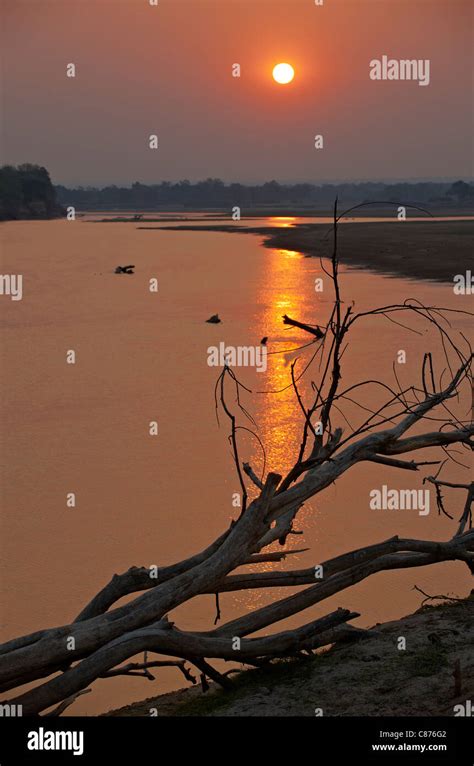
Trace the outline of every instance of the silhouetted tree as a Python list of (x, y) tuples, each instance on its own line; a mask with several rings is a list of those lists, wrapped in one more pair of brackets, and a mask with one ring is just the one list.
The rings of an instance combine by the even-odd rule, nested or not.
[(459, 180), (450, 186), (449, 194), (455, 196), (459, 202), (464, 202), (470, 199), (474, 199), (474, 186)]
[(8, 165), (0, 168), (0, 220), (38, 218), (52, 218), (64, 215), (64, 211), (57, 201), (55, 188), (52, 184), (48, 171), (44, 167), (31, 164), (22, 164), (16, 168)]

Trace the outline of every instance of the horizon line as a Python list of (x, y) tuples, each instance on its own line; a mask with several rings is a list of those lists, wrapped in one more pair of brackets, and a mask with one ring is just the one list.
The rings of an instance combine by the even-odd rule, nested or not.
[(243, 186), (260, 186), (266, 183), (275, 182), (281, 186), (306, 185), (314, 186), (352, 184), (365, 184), (374, 183), (389, 184), (446, 183), (452, 183), (458, 181), (469, 183), (474, 183), (474, 176), (421, 177), (407, 178), (387, 178), (345, 179), (322, 179), (317, 181), (301, 180), (279, 180), (275, 178), (260, 180), (239, 181), (224, 179), (217, 176), (206, 176), (208, 177), (194, 180), (183, 178), (171, 180), (166, 178), (154, 181), (143, 181), (135, 180), (86, 183), (82, 182), (62, 182), (52, 181), (54, 186), (63, 186), (67, 188), (76, 188), (80, 187), (87, 188), (130, 187), (137, 183), (144, 186), (152, 186), (167, 183), (174, 185), (187, 181), (191, 186), (211, 179), (220, 181), (227, 186), (235, 184)]

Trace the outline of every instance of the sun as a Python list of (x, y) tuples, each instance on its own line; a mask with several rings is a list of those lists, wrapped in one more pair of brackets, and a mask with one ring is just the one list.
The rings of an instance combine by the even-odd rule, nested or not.
[(290, 83), (293, 79), (295, 74), (294, 69), (290, 64), (286, 63), (278, 63), (273, 69), (273, 77), (276, 82), (280, 84), (286, 84)]

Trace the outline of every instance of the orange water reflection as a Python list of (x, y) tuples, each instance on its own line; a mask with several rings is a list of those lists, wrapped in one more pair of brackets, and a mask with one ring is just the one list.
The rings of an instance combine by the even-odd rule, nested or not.
[(272, 224), (276, 224), (283, 228), (287, 228), (293, 225), (296, 220), (296, 217), (290, 216), (270, 216), (267, 221)]
[[(266, 457), (266, 471), (276, 471), (284, 476), (296, 462), (301, 440), (303, 418), (291, 381), (291, 365), (296, 359), (295, 376), (299, 375), (317, 348), (316, 344), (304, 349), (300, 347), (308, 343), (308, 334), (297, 328), (284, 326), (281, 315), (287, 314), (293, 318), (311, 323), (322, 322), (323, 309), (319, 293), (314, 292), (312, 276), (294, 262), (303, 258), (297, 251), (275, 250), (273, 258), (269, 259), (264, 284), (259, 288), (268, 300), (262, 301), (261, 312), (255, 317), (259, 328), (265, 328), (265, 333), (268, 337), (268, 366), (259, 395), (255, 397), (253, 413), (258, 426), (258, 434), (265, 447)], [(252, 609), (262, 605), (278, 595), (288, 595), (288, 589), (281, 589), (281, 592), (247, 591), (235, 595), (235, 603), (243, 608)], [(307, 531), (315, 524), (316, 507), (314, 501), (305, 505), (298, 514), (294, 529)], [(266, 571), (277, 568), (294, 568), (299, 558), (297, 554), (280, 563), (261, 564), (255, 566), (252, 571)], [(261, 447), (253, 442), (250, 463), (260, 475), (263, 467)], [(298, 383), (298, 388), (303, 398), (309, 399), (311, 388), (311, 376), (308, 372)], [(290, 535), (284, 548), (293, 549), (305, 547), (304, 535)], [(270, 550), (281, 550), (279, 544), (275, 543)]]

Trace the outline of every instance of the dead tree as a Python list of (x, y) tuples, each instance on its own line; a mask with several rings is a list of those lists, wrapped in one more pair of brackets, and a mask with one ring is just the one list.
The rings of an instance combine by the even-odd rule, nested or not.
[[(465, 338), (461, 337), (463, 351), (452, 338), (446, 311), (411, 301), (358, 313), (341, 299), (337, 251), (338, 219), (336, 200), (333, 229), (334, 245), (330, 272), (321, 264), (334, 286), (334, 303), (328, 322), (309, 344), (311, 358), (303, 372), (309, 374), (311, 361), (319, 359), (317, 381), (312, 381), (313, 400), (306, 405), (298, 387), (297, 362), (291, 366), (291, 384), (302, 412), (302, 440), (292, 467), (285, 476), (272, 471), (259, 478), (249, 463), (241, 463), (238, 444), (239, 428), (237, 417), (245, 412), (241, 400), (246, 391), (229, 366), (223, 368), (216, 385), (216, 402), (230, 421), (230, 442), (243, 497), (242, 512), (237, 520), (204, 550), (187, 559), (160, 569), (155, 580), (146, 567), (134, 567), (112, 578), (68, 625), (43, 630), (5, 642), (0, 648), (0, 690), (10, 692), (25, 684), (39, 683), (3, 701), (23, 706), (24, 715), (59, 714), (99, 678), (138, 674), (150, 678), (150, 668), (173, 664), (193, 682), (185, 661), (195, 666), (200, 674), (228, 688), (232, 681), (214, 668), (208, 660), (219, 659), (259, 666), (279, 657), (295, 656), (337, 642), (359, 632), (346, 624), (358, 615), (342, 608), (294, 629), (257, 637), (251, 635), (319, 603), (374, 574), (386, 570), (423, 566), (447, 560), (462, 560), (474, 573), (474, 535), (471, 512), (474, 485), (466, 483), (467, 499), (452, 538), (441, 542), (394, 537), (322, 562), (324, 577), (315, 583), (314, 568), (286, 571), (244, 572), (235, 570), (261, 561), (276, 562), (294, 551), (268, 549), (278, 541), (283, 545), (304, 502), (326, 489), (354, 466), (368, 461), (397, 469), (415, 471), (427, 462), (405, 457), (425, 448), (439, 448), (449, 459), (452, 444), (472, 452), (474, 431), (470, 408), (468, 419), (462, 413), (462, 391), (472, 389), (472, 352)], [(341, 361), (352, 328), (370, 316), (403, 324), (412, 315), (436, 328), (446, 357), (446, 369), (437, 380), (431, 355), (424, 354), (420, 385), (390, 387), (374, 378), (341, 389)], [(183, 631), (168, 618), (175, 608), (202, 594), (212, 594), (216, 599), (223, 592), (299, 585), (299, 591), (205, 632)], [(385, 403), (365, 413), (362, 422), (345, 433), (338, 423), (342, 404), (369, 387), (384, 391)], [(229, 404), (229, 384), (235, 393), (237, 416)], [(438, 478), (439, 474), (428, 479), (439, 489), (450, 484)], [(136, 597), (124, 605), (116, 606), (118, 600), (133, 593)], [(128, 662), (144, 651), (145, 662)], [(147, 652), (165, 659), (147, 661)], [(68, 639), (75, 639), (75, 651), (68, 650)], [(438, 508), (445, 508), (438, 492)], [(304, 329), (304, 323), (291, 322)]]

